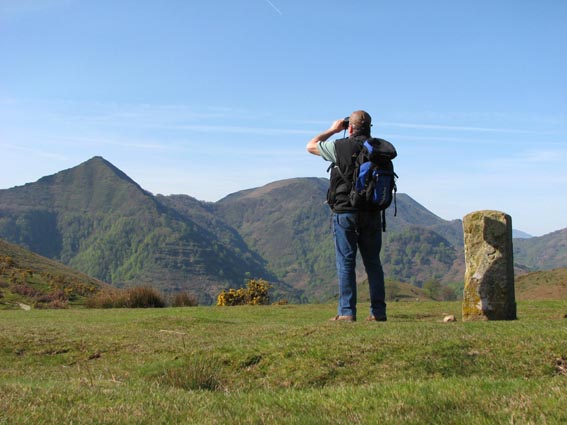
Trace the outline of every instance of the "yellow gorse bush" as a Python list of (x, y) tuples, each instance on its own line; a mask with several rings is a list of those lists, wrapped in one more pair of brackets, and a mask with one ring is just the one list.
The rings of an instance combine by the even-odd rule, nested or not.
[(266, 305), (270, 303), (268, 291), (272, 286), (266, 281), (262, 279), (252, 279), (247, 281), (247, 285), (246, 288), (224, 290), (217, 296), (217, 306), (251, 305)]

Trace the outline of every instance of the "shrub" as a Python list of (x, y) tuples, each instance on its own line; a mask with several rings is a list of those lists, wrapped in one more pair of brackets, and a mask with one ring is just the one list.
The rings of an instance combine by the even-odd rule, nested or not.
[(37, 296), (41, 294), (41, 293), (26, 283), (19, 283), (12, 286), (11, 291), (16, 294), (23, 296), (32, 298)]
[(89, 308), (158, 308), (165, 307), (166, 303), (163, 296), (154, 288), (147, 286), (130, 288), (125, 290), (117, 289), (109, 289), (100, 291), (87, 299), (85, 305)]
[(146, 285), (141, 287), (137, 287), (131, 288), (127, 290), (128, 296), (128, 307), (133, 308), (161, 308), (165, 307), (166, 303), (162, 295), (155, 289)]
[(36, 303), (41, 303), (48, 304), (55, 301), (65, 302), (67, 301), (67, 297), (64, 291), (59, 290), (51, 293), (43, 294), (39, 295), (36, 300)]
[(87, 298), (85, 305), (88, 308), (123, 308), (128, 306), (128, 299), (126, 291), (117, 289), (106, 289), (96, 293), (96, 294)]
[(68, 301), (66, 300), (60, 300), (56, 299), (49, 302), (35, 302), (34, 304), (34, 308), (39, 309), (67, 309), (68, 307)]
[(217, 300), (217, 306), (227, 306), (242, 305), (246, 304), (246, 291), (243, 287), (237, 290), (231, 288), (227, 291), (223, 291), (218, 295)]
[(198, 302), (197, 298), (193, 295), (184, 291), (179, 293), (178, 293), (173, 297), (172, 304), (173, 307), (190, 307), (197, 306)]
[(220, 306), (248, 305), (266, 305), (270, 303), (268, 291), (272, 286), (266, 281), (262, 279), (252, 279), (247, 281), (247, 287), (236, 290), (231, 288), (227, 291), (222, 291), (217, 298), (217, 305)]

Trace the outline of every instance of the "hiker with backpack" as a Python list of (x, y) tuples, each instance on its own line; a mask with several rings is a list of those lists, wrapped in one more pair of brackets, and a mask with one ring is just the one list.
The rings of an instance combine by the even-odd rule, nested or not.
[[(382, 241), (382, 230), (385, 230), (385, 210), (395, 198), (395, 175), (391, 160), (397, 155), (394, 147), (387, 141), (371, 137), (371, 117), (367, 112), (360, 110), (354, 112), (347, 118), (334, 121), (330, 128), (316, 136), (308, 142), (306, 148), (309, 153), (320, 156), (332, 164), (328, 167), (331, 172), (327, 201), (332, 211), (332, 225), (335, 247), (339, 288), (338, 313), (330, 321), (341, 321), (354, 322), (357, 316), (356, 257), (359, 248), (369, 282), (371, 307), (367, 321), (387, 321), (383, 270), (380, 260), (380, 253)], [(327, 139), (342, 131), (348, 132), (348, 137), (334, 140)]]

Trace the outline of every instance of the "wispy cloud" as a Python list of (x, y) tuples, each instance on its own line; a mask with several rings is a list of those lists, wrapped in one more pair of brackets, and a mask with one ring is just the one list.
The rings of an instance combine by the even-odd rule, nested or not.
[[(424, 129), (446, 130), (451, 131), (478, 132), (506, 133), (509, 134), (542, 134), (541, 131), (521, 129), (497, 128), (485, 127), (463, 126), (440, 125), (432, 124), (418, 124), (410, 123), (388, 122), (382, 122), (378, 125), (385, 127), (390, 127)], [(552, 132), (542, 133), (548, 135), (558, 133)]]
[[(561, 135), (565, 133), (555, 132), (557, 131), (547, 131), (535, 130), (524, 128), (511, 128), (489, 127), (471, 126), (445, 125), (422, 123), (378, 121), (374, 125), (374, 129), (391, 128), (411, 129), (430, 130), (437, 130), (457, 132), (495, 133), (510, 134), (524, 134), (529, 135), (533, 134), (542, 135)], [(330, 126), (331, 121), (315, 120), (294, 120), (293, 123), (321, 126)]]
[(39, 149), (35, 148), (30, 148), (25, 146), (21, 146), (8, 143), (1, 143), (0, 148), (3, 150), (8, 150), (24, 152), (32, 154), (35, 156), (42, 157), (47, 159), (58, 160), (63, 160), (65, 161), (69, 159), (67, 156), (60, 154)]
[(139, 149), (154, 150), (167, 150), (171, 148), (168, 144), (152, 141), (143, 141), (138, 139), (132, 138), (100, 137), (58, 137), (52, 141), (56, 141), (77, 144), (104, 145)]
[(538, 167), (537, 170), (538, 176), (540, 177), (546, 174), (554, 173), (558, 169), (563, 170), (565, 162), (567, 161), (567, 148), (560, 149), (533, 149), (522, 151), (506, 157), (499, 157), (489, 159), (483, 162), (488, 166), (498, 170), (511, 170), (518, 173), (520, 178), (525, 178), (525, 172), (526, 168)]
[(279, 8), (271, 1), (269, 0), (265, 0), (267, 4), (268, 3), (280, 16), (283, 15), (283, 14)]
[(309, 130), (290, 129), (280, 128), (269, 128), (263, 127), (241, 126), (218, 125), (183, 124), (179, 125), (170, 126), (170, 128), (190, 130), (207, 133), (222, 133), (245, 134), (268, 135), (281, 135), (285, 134), (308, 135), (313, 134), (313, 131)]

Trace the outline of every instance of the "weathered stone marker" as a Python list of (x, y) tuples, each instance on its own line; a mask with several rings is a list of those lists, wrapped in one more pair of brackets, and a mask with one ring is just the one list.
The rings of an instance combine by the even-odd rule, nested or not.
[(477, 320), (513, 320), (517, 319), (516, 310), (514, 279), (514, 270), (511, 217), (503, 212), (488, 210), (471, 212), (463, 218), (465, 258), (466, 265), (462, 311), (464, 321)]

